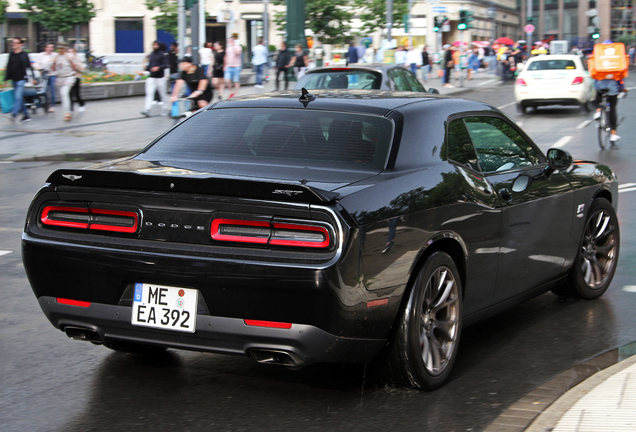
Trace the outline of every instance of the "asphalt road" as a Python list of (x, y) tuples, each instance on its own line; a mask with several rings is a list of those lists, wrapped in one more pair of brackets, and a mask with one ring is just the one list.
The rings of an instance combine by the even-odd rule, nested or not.
[[(171, 350), (154, 359), (116, 353), (105, 348), (71, 340), (50, 325), (39, 308), (22, 267), (20, 253), (20, 234), (30, 199), (51, 171), (61, 167), (82, 167), (86, 163), (0, 163), (0, 385), (0, 431), (174, 430), (189, 431), (286, 431), (295, 430), (316, 431), (480, 431), (526, 393), (569, 368), (606, 351), (636, 340), (636, 316), (633, 312), (636, 301), (636, 260), (634, 218), (636, 190), (636, 171), (631, 168), (636, 158), (636, 121), (630, 117), (618, 127), (623, 139), (616, 149), (599, 151), (594, 125), (582, 126), (592, 116), (569, 108), (543, 109), (521, 117), (514, 109), (512, 86), (475, 91), (463, 97), (485, 101), (501, 108), (521, 125), (544, 151), (556, 144), (571, 152), (575, 158), (595, 160), (609, 164), (618, 174), (622, 184), (618, 217), (621, 224), (621, 253), (617, 272), (610, 290), (597, 301), (563, 300), (548, 293), (465, 330), (457, 362), (449, 382), (439, 390), (428, 393), (386, 386), (365, 366), (315, 365), (296, 371), (256, 364), (251, 359)], [(636, 95), (620, 101), (620, 115), (636, 112)]]

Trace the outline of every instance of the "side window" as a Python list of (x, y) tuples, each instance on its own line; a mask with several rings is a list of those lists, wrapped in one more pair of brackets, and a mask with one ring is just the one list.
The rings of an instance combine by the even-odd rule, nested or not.
[(404, 74), (410, 86), (412, 91), (425, 92), (424, 88), (413, 74), (407, 71)]
[(474, 145), (482, 172), (490, 172), (503, 171), (516, 168), (536, 165), (542, 162), (540, 157), (531, 145), (507, 122), (500, 118), (494, 117), (468, 117), (464, 120)]
[(394, 68), (389, 71), (389, 75), (394, 84), (394, 90), (403, 91), (411, 91), (411, 89), (402, 70), (399, 68)]
[(456, 162), (464, 165), (478, 171), (479, 167), (477, 155), (469, 134), (462, 119), (451, 121), (448, 131), (448, 158)]

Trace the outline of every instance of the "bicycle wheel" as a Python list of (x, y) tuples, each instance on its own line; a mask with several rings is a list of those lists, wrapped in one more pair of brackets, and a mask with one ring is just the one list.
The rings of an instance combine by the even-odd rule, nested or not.
[(598, 141), (601, 151), (605, 149), (609, 142), (609, 131), (606, 112), (606, 108), (602, 106), (601, 111), (601, 115), (599, 119), (597, 127), (598, 137)]

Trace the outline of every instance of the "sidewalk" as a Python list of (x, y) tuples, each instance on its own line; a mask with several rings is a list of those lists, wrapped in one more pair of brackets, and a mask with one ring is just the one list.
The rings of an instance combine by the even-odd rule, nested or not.
[[(10, 122), (5, 115), (0, 118), (0, 161), (53, 160), (88, 160), (111, 159), (135, 154), (175, 123), (170, 117), (160, 116), (161, 108), (157, 105), (153, 107), (153, 117), (147, 118), (141, 115), (144, 105), (144, 97), (128, 97), (87, 102), (85, 112), (75, 112), (70, 122), (64, 122), (59, 104), (55, 113), (47, 114), (40, 110), (32, 117), (32, 121), (26, 123)], [(442, 95), (459, 95), (468, 92), (481, 85), (492, 85), (498, 82), (492, 75), (485, 73), (477, 73), (472, 81), (464, 81), (464, 87), (446, 88), (442, 87), (440, 79), (436, 77), (425, 84), (426, 88), (436, 88)], [(257, 89), (253, 86), (241, 86), (239, 95), (274, 91), (275, 83), (271, 80), (261, 89)]]

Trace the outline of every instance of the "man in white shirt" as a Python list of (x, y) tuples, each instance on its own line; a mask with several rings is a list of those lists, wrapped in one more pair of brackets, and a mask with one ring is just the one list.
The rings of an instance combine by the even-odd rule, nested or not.
[(252, 62), (255, 68), (256, 72), (256, 88), (263, 88), (262, 81), (263, 83), (263, 72), (266, 65), (268, 61), (268, 50), (263, 44), (263, 40), (261, 37), (259, 40), (259, 44), (255, 46), (252, 50), (253, 55)]
[(213, 56), (212, 43), (207, 41), (204, 46), (199, 52), (200, 60), (200, 64), (206, 76), (208, 75), (208, 69), (213, 60)]
[(35, 69), (42, 71), (47, 75), (47, 93), (50, 93), (49, 106), (48, 111), (53, 112), (55, 111), (54, 107), (56, 102), (55, 85), (55, 78), (56, 80), (55, 72), (51, 72), (51, 67), (57, 57), (57, 53), (54, 52), (55, 46), (52, 42), (45, 46), (45, 50), (39, 54), (36, 60)]
[(422, 57), (421, 53), (417, 50), (416, 51), (412, 45), (410, 45), (407, 52), (405, 66), (409, 67), (412, 73), (417, 76), (417, 70), (422, 64)]
[(396, 49), (394, 56), (395, 56), (395, 63), (399, 65), (404, 65), (406, 62), (407, 58), (407, 54), (403, 46), (399, 45)]

